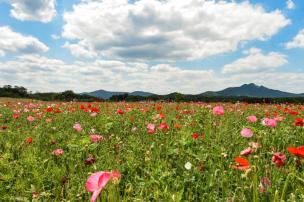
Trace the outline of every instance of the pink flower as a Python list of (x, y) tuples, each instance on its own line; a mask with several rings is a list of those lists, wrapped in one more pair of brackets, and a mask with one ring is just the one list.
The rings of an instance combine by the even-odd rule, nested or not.
[(274, 119), (264, 118), (262, 121), (262, 125), (264, 126), (268, 126), (272, 128), (276, 127), (277, 123), (278, 122)]
[(82, 130), (82, 128), (80, 124), (79, 123), (75, 123), (73, 127), (77, 132), (81, 132)]
[(254, 142), (249, 142), (249, 146), (254, 149), (256, 150), (256, 149), (261, 147), (262, 146), (258, 143)]
[(272, 162), (273, 162), (278, 166), (276, 167), (280, 167), (285, 165), (286, 155), (282, 154), (284, 153), (278, 152), (274, 154), (273, 153)]
[(272, 184), (269, 178), (267, 177), (262, 177), (262, 178), (259, 185), (259, 192), (261, 193), (265, 193), (267, 190), (267, 188), (271, 188)]
[(252, 137), (253, 135), (253, 134), (252, 130), (248, 128), (244, 128), (243, 130), (242, 128), (241, 135), (242, 136), (248, 138)]
[(257, 117), (253, 115), (251, 116), (249, 116), (246, 118), (248, 122), (257, 122)]
[(97, 135), (90, 135), (90, 141), (93, 143), (98, 142), (103, 140), (103, 136)]
[(217, 106), (213, 108), (213, 114), (219, 116), (225, 115), (223, 114), (225, 113), (224, 110), (223, 106)]
[(94, 112), (90, 114), (91, 117), (95, 117), (99, 114), (95, 112)]
[(111, 178), (114, 180), (112, 181), (117, 181), (121, 176), (120, 172), (118, 171), (108, 172), (100, 171), (102, 172), (97, 172), (92, 174), (88, 179), (85, 186), (86, 186), (87, 191), (92, 192), (93, 194), (91, 197), (90, 202), (95, 202), (97, 198), (99, 195)]
[(254, 150), (250, 147), (249, 147), (244, 150), (240, 152), (240, 155), (245, 156), (250, 155), (253, 151)]
[(27, 119), (29, 122), (32, 122), (36, 119), (32, 116), (28, 116)]
[(63, 149), (56, 149), (52, 151), (52, 154), (56, 156), (59, 156), (63, 154), (64, 153)]
[(151, 134), (155, 133), (155, 125), (150, 123), (150, 124), (147, 125), (147, 129), (149, 134)]

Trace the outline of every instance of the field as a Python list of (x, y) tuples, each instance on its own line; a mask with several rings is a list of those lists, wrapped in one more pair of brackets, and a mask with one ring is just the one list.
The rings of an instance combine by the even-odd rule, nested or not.
[(2, 100), (0, 102), (0, 201), (91, 201), (158, 201), (304, 201), (304, 146), (304, 105), (274, 105), (238, 103), (234, 104), (214, 103), (102, 103), (52, 103), (24, 100)]

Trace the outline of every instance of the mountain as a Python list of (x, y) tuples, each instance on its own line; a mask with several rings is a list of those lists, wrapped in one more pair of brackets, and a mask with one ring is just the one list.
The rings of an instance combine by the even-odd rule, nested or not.
[(108, 99), (110, 98), (114, 95), (118, 95), (127, 94), (134, 96), (140, 96), (145, 97), (150, 96), (155, 94), (147, 92), (141, 91), (135, 91), (130, 93), (128, 92), (115, 92), (103, 90), (99, 90), (95, 91), (87, 93), (83, 93), (81, 94), (88, 95), (104, 99)]
[(237, 96), (256, 97), (274, 98), (287, 97), (300, 97), (304, 96), (304, 94), (297, 94), (285, 92), (277, 90), (270, 89), (263, 86), (259, 86), (253, 83), (249, 83), (251, 84), (245, 84), (239, 87), (233, 87), (227, 88), (223, 90), (215, 92), (209, 91), (199, 95), (214, 96)]
[[(249, 83), (251, 84), (245, 84), (241, 86), (237, 87), (230, 87), (220, 91), (209, 91), (202, 93), (198, 95), (192, 95), (195, 96), (212, 97), (216, 97), (220, 96), (225, 97), (242, 96), (247, 97), (273, 98), (300, 97), (304, 97), (304, 94), (297, 94), (271, 89), (268, 88), (263, 86), (259, 86), (253, 83)], [(81, 94), (97, 97), (97, 98), (108, 99), (114, 95), (119, 95), (126, 94), (134, 96), (148, 97), (149, 96), (155, 95), (155, 94), (147, 92), (142, 91), (126, 92), (114, 92), (102, 90), (99, 90), (87, 93), (83, 93)], [(172, 97), (177, 96), (173, 93), (170, 94), (166, 95), (163, 96)]]

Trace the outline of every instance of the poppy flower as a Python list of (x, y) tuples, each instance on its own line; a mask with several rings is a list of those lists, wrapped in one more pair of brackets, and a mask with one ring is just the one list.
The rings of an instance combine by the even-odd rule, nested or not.
[(281, 167), (285, 165), (286, 155), (282, 154), (284, 153), (278, 152), (274, 154), (273, 154), (272, 158), (272, 162), (276, 164), (277, 167)]
[(212, 111), (213, 111), (213, 114), (219, 116), (223, 116), (225, 112), (224, 111), (224, 107), (222, 106), (217, 106), (215, 107), (214, 107)]
[(192, 139), (196, 139), (194, 140), (198, 139), (199, 135), (197, 133), (193, 133), (192, 137), (194, 138)]
[(82, 128), (80, 124), (79, 123), (75, 123), (73, 127), (77, 132), (81, 132), (82, 130)]
[(170, 128), (169, 127), (166, 123), (162, 123), (157, 127), (162, 130), (166, 130)]
[(294, 120), (294, 124), (292, 125), (297, 126), (304, 126), (304, 118), (297, 118)]
[(259, 188), (259, 192), (261, 193), (265, 193), (269, 187), (270, 188), (271, 188), (272, 184), (269, 178), (267, 177), (262, 177), (260, 181)]
[(117, 181), (121, 176), (119, 172), (115, 171), (111, 172), (107, 172), (101, 171), (102, 172), (97, 172), (92, 174), (88, 179), (85, 186), (87, 191), (91, 192), (93, 193), (90, 199), (90, 202), (95, 202), (97, 198), (102, 191), (110, 180), (112, 177), (113, 181)]
[(90, 155), (84, 162), (85, 165), (93, 165), (91, 164), (95, 163), (95, 159), (94, 156)]
[(62, 154), (64, 153), (63, 149), (56, 149), (52, 151), (52, 154), (56, 156), (64, 155)]
[(242, 128), (241, 135), (242, 136), (248, 138), (252, 137), (253, 135), (253, 134), (252, 130), (248, 128), (244, 128), (243, 130)]
[(298, 156), (304, 158), (304, 146), (299, 146), (301, 147), (289, 147), (287, 148), (288, 152), (296, 156)]
[(265, 118), (262, 120), (262, 125), (264, 126), (268, 126), (272, 128), (276, 127), (277, 123), (277, 121), (275, 119)]
[(152, 134), (155, 133), (155, 125), (150, 123), (150, 124), (147, 125), (148, 134)]
[(248, 122), (253, 122), (251, 123), (256, 122), (257, 122), (257, 117), (253, 115), (251, 116), (249, 116), (246, 118)]
[(15, 119), (17, 119), (21, 116), (20, 115), (16, 113), (11, 116)]
[(124, 113), (125, 112), (121, 109), (117, 109), (116, 113), (120, 115), (123, 115)]
[(244, 171), (248, 170), (250, 168), (250, 164), (248, 160), (242, 157), (237, 157), (233, 160), (235, 161), (236, 165), (230, 166), (234, 169), (236, 169)]
[(25, 143), (31, 144), (33, 140), (33, 138), (31, 137), (27, 137), (25, 141), (27, 142)]
[(6, 125), (2, 125), (1, 128), (3, 130), (7, 129), (7, 126)]
[(36, 119), (32, 116), (28, 116), (27, 119), (29, 122), (32, 122)]
[(103, 136), (97, 135), (90, 135), (90, 139), (91, 143), (93, 143), (98, 142), (103, 140)]
[(250, 155), (253, 151), (254, 150), (250, 147), (247, 148), (240, 152), (240, 155), (245, 156)]

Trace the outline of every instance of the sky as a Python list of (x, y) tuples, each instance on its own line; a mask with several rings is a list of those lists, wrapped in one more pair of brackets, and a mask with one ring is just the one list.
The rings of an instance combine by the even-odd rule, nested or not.
[(64, 0), (0, 0), (0, 85), (13, 85), (23, 86), (34, 92), (58, 92), (71, 89), (76, 92), (89, 92), (100, 89), (115, 91), (133, 91), (138, 90), (161, 94), (174, 92), (187, 93), (199, 93), (211, 90), (221, 90), (227, 87), (238, 86), (247, 83), (253, 83), (275, 89), (297, 93), (304, 93), (304, 0), (237, 0), (231, 1), (199, 0)]

